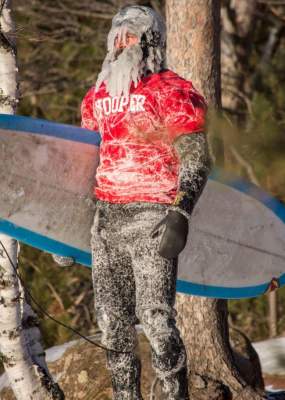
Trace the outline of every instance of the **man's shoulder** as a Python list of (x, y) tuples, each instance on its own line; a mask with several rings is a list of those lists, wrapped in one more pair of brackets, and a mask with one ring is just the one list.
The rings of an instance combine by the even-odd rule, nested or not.
[(192, 83), (191, 81), (184, 78), (175, 72), (175, 71), (168, 69), (161, 71), (161, 75), (163, 80), (180, 83), (180, 84), (191, 85), (192, 85)]
[(192, 89), (193, 87), (192, 82), (183, 78), (173, 71), (169, 69), (165, 69), (167, 70), (163, 70), (158, 73), (152, 75), (149, 80), (148, 85), (148, 86), (159, 89), (160, 91), (164, 91), (168, 92), (169, 90), (188, 91)]
[(94, 99), (92, 100), (107, 96), (106, 95), (106, 88), (105, 83), (102, 83), (99, 89), (97, 91), (96, 86), (96, 85), (91, 86), (87, 91), (84, 97), (86, 99), (90, 99), (88, 100)]
[(83, 95), (82, 104), (86, 104), (90, 102), (93, 98), (95, 93), (95, 86), (90, 87), (87, 91), (86, 90), (84, 97)]

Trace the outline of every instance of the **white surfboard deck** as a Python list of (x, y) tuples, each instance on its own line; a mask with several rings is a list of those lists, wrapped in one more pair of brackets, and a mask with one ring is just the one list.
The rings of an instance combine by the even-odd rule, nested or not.
[[(74, 257), (77, 262), (87, 266), (91, 266), (90, 241), (90, 233), (95, 207), (92, 201), (100, 140), (98, 133), (71, 126), (24, 117), (5, 115), (0, 115), (0, 231), (25, 243), (51, 253)], [(219, 298), (234, 298), (253, 297), (285, 284), (285, 207), (278, 201), (253, 185), (225, 175), (215, 170), (193, 212), (187, 245), (179, 257), (179, 266), (177, 290), (184, 293)]]

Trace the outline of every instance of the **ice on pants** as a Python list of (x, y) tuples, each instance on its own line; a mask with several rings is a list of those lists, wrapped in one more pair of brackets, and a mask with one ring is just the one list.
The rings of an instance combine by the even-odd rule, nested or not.
[(151, 346), (153, 367), (162, 383), (169, 400), (188, 400), (187, 387), (186, 353), (175, 322), (176, 313), (174, 309), (177, 271), (177, 259), (167, 260), (158, 255), (158, 248), (162, 232), (155, 238), (151, 238), (151, 232), (155, 225), (166, 215), (168, 206), (162, 204), (144, 203), (115, 204), (99, 201), (96, 205), (96, 212), (92, 229), (92, 249), (93, 267), (92, 272), (95, 297), (95, 307), (98, 325), (102, 331), (102, 344), (110, 349), (107, 353), (107, 366), (111, 372), (114, 400), (131, 400), (142, 399), (140, 391), (140, 363), (135, 351), (137, 343), (135, 325), (139, 320)]

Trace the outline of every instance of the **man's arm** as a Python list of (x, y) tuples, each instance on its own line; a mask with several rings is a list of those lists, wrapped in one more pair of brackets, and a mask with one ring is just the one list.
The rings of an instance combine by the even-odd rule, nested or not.
[(188, 233), (188, 220), (199, 197), (206, 183), (211, 167), (211, 160), (208, 148), (207, 139), (206, 135), (203, 132), (180, 135), (174, 142), (174, 147), (177, 152), (179, 160), (179, 166), (178, 193), (173, 204), (169, 209), (167, 214), (156, 226), (152, 232), (152, 238), (156, 236), (162, 231), (163, 233), (161, 238), (158, 252), (163, 257), (169, 259), (175, 258), (182, 251), (186, 244)]
[(81, 105), (81, 127), (90, 130), (97, 131), (99, 130), (98, 123), (98, 122), (94, 113), (94, 106), (96, 94), (95, 92), (95, 88), (94, 86), (89, 89), (87, 93), (83, 99)]
[(200, 196), (207, 181), (207, 178), (210, 172), (212, 164), (208, 146), (206, 133), (200, 132), (181, 135), (175, 140), (173, 144), (179, 159), (179, 171), (178, 190), (177, 195), (174, 201), (172, 209), (180, 212), (189, 219), (194, 207)]

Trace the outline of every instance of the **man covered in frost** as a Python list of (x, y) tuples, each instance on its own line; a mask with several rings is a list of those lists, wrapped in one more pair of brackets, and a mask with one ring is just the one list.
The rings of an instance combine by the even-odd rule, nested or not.
[(185, 247), (188, 231), (188, 221), (194, 206), (205, 185), (210, 167), (206, 137), (204, 132), (205, 102), (190, 83), (173, 72), (165, 68), (165, 26), (161, 17), (150, 8), (139, 6), (129, 6), (124, 8), (113, 18), (111, 31), (108, 36), (108, 51), (96, 84), (87, 93), (82, 103), (82, 127), (100, 132), (102, 136), (100, 151), (100, 163), (97, 170), (95, 194), (97, 201), (92, 237), (93, 279), (97, 320), (102, 332), (102, 344), (107, 347), (107, 366), (111, 372), (114, 400), (133, 400), (142, 399), (140, 388), (140, 362), (135, 350), (137, 342), (135, 325), (139, 320), (151, 345), (153, 367), (162, 383), (168, 400), (188, 400), (186, 358), (185, 349), (176, 326), (174, 305), (178, 254)]

